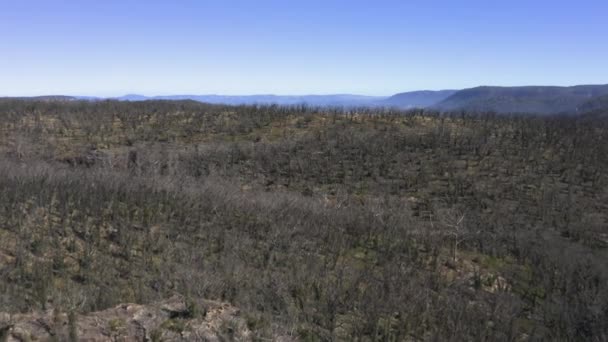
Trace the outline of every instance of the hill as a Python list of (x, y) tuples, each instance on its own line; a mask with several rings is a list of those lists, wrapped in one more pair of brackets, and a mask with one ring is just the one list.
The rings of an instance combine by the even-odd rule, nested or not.
[(599, 96), (595, 97), (584, 103), (579, 107), (579, 111), (584, 112), (596, 112), (600, 111), (603, 112), (608, 113), (608, 95), (602, 95), (604, 96)]
[[(608, 121), (580, 116), (548, 116), (438, 115), (429, 111), (333, 110), (305, 107), (209, 105), (192, 101), (85, 101), (52, 103), (0, 100), (0, 315), (0, 339), (25, 331), (36, 337), (78, 335), (71, 340), (85, 339), (88, 332), (127, 337), (141, 334), (140, 326), (169, 340), (197, 331), (208, 323), (222, 325), (208, 332), (231, 340), (230, 333), (244, 332), (254, 340), (351, 341), (602, 341), (608, 333), (608, 230)], [(221, 306), (226, 309), (225, 321), (212, 319)], [(174, 302), (180, 309), (163, 310)]]
[(425, 108), (437, 104), (457, 92), (457, 90), (448, 90), (432, 91), (424, 90), (422, 91), (416, 91), (400, 93), (394, 95), (382, 101), (382, 105), (391, 106), (402, 108)]
[(44, 96), (21, 97), (0, 97), (1, 100), (10, 100), (29, 101), (33, 101), (54, 102), (66, 102), (75, 101), (79, 99), (76, 97), (60, 95), (46, 95)]
[(452, 111), (461, 110), (481, 112), (488, 111), (499, 113), (532, 113), (545, 114), (578, 113), (580, 106), (595, 97), (608, 94), (608, 85), (582, 85), (570, 87), (542, 86), (510, 87), (503, 87), (483, 86), (459, 91), (437, 104), (434, 108), (444, 111)]

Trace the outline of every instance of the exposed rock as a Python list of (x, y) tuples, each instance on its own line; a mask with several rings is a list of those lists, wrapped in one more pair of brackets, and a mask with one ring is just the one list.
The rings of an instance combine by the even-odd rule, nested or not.
[(203, 300), (187, 300), (179, 296), (175, 296), (167, 300), (146, 305), (132, 304), (123, 304), (107, 310), (80, 315), (71, 315), (54, 310), (24, 314), (10, 315), (6, 313), (0, 313), (0, 341), (3, 337), (7, 342), (20, 341), (68, 341), (73, 340), (94, 342), (117, 341), (219, 341), (224, 340), (249, 341), (253, 338), (243, 319), (239, 317), (239, 310), (228, 304)]

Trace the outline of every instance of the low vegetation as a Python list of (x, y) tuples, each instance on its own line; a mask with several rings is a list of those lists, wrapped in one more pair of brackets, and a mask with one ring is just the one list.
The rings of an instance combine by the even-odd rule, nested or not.
[[(556, 117), (473, 115), (375, 109), (330, 110), (305, 107), (207, 105), (188, 101), (98, 102), (0, 100), (0, 311), (12, 314), (49, 310), (74, 314), (75, 323), (122, 303), (158, 303), (178, 294), (196, 303), (201, 298), (226, 302), (238, 308), (252, 340), (352, 341), (451, 340), (465, 341), (560, 340), (600, 341), (608, 339), (608, 124), (601, 116)], [(185, 322), (178, 317), (163, 324), (163, 331), (184, 330)], [(228, 322), (218, 330), (228, 341), (234, 328)], [(205, 310), (193, 304), (187, 311), (204, 317)], [(108, 319), (117, 332), (123, 325)]]

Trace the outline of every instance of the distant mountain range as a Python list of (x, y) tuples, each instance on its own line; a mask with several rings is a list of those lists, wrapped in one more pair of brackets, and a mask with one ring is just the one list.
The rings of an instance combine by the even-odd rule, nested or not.
[(388, 97), (353, 95), (349, 94), (315, 95), (289, 96), (279, 95), (257, 95), (235, 96), (213, 95), (186, 95), (160, 96), (148, 97), (135, 94), (131, 94), (116, 98), (117, 100), (128, 101), (163, 100), (191, 100), (208, 103), (238, 105), (245, 104), (270, 104), (289, 105), (306, 104), (316, 106), (343, 106), (354, 107), (358, 106), (377, 107), (422, 108), (428, 107), (438, 103), (458, 91), (452, 90), (430, 91), (426, 90), (401, 93)]
[(217, 95), (198, 95), (148, 96), (132, 94), (114, 98), (104, 98), (77, 96), (41, 96), (28, 99), (47, 101), (98, 100), (140, 101), (155, 100), (188, 100), (216, 104), (240, 105), (249, 104), (267, 104), (290, 105), (306, 104), (313, 106), (358, 107), (392, 107), (405, 109), (412, 108), (427, 108), (444, 112), (456, 111), (510, 113), (559, 114), (572, 114), (603, 111), (608, 112), (608, 85), (581, 85), (569, 87), (547, 86), (534, 86), (512, 87), (483, 86), (462, 90), (416, 91), (400, 93), (389, 97), (369, 96), (346, 94), (286, 96), (282, 95), (249, 95), (239, 96)]
[(320, 95), (283, 96), (281, 95), (249, 95), (239, 96), (217, 95), (188, 95), (156, 96), (150, 97), (134, 94), (131, 94), (116, 98), (117, 100), (128, 101), (161, 100), (191, 100), (208, 103), (219, 104), (239, 105), (248, 104), (267, 104), (290, 105), (306, 104), (316, 106), (372, 106), (377, 105), (387, 97), (364, 96), (362, 95), (342, 94)]
[(61, 95), (44, 95), (44, 96), (22, 97), (0, 97), (0, 99), (5, 99), (28, 100), (35, 101), (52, 102), (68, 102), (73, 101), (79, 99), (78, 97)]

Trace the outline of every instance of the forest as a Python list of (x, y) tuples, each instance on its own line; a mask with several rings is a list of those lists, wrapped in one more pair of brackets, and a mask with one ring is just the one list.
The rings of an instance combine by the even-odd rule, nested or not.
[[(212, 315), (205, 301), (223, 302), (239, 310), (218, 329), (217, 340), (289, 341), (608, 341), (608, 115), (545, 116), (366, 108), (320, 108), (301, 105), (216, 105), (187, 101), (145, 101), (139, 102), (0, 99), (0, 314), (0, 340), (11, 341), (14, 323), (8, 317), (51, 311), (69, 318), (64, 336), (51, 322), (46, 330), (49, 340), (80, 341), (84, 319), (126, 303), (145, 305), (180, 296), (187, 302), (185, 314), (174, 315), (140, 340), (188, 340), (189, 319)], [(109, 319), (105, 337), (119, 336), (121, 321)], [(236, 337), (236, 330), (248, 332)]]

